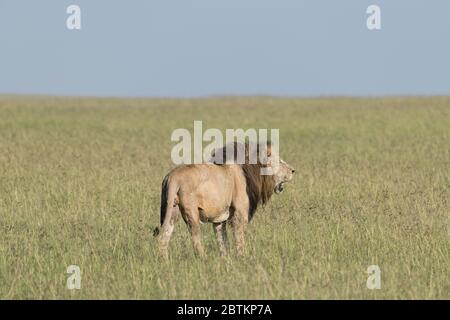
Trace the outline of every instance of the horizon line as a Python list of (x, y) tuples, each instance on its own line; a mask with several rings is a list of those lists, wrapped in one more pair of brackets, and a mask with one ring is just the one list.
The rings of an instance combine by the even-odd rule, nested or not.
[(390, 94), (380, 95), (376, 94), (346, 95), (285, 95), (259, 94), (222, 94), (182, 96), (161, 96), (119, 95), (75, 95), (53, 94), (29, 93), (0, 93), (0, 98), (40, 98), (51, 98), (62, 99), (66, 98), (71, 99), (97, 99), (104, 100), (111, 99), (124, 100), (128, 99), (135, 100), (196, 100), (219, 99), (259, 98), (282, 99), (294, 99), (298, 100), (319, 99), (365, 99), (388, 98), (450, 98), (450, 94)]

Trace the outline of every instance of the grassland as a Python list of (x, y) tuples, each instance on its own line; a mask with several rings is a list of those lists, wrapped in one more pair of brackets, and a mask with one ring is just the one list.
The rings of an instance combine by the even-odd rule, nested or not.
[[(89, 99), (2, 96), (0, 100), (0, 298), (55, 299), (135, 299), (197, 298), (210, 299), (339, 299), (373, 299), (450, 298), (448, 221), (450, 210), (450, 97), (421, 98), (335, 99), (218, 98), (189, 100)], [(171, 133), (176, 127), (192, 129), (194, 120), (203, 120), (204, 128), (280, 128), (281, 155), (297, 169), (295, 180), (266, 206), (258, 211), (248, 230), (248, 256), (239, 259), (233, 252), (226, 259), (219, 256), (211, 226), (203, 225), (204, 240), (208, 256), (203, 260), (195, 257), (184, 222), (178, 223), (171, 243), (170, 262), (159, 261), (151, 231), (158, 223), (160, 183), (166, 171), (170, 169)], [(82, 274), (82, 290), (66, 290), (66, 267), (73, 264), (80, 266)], [(379, 290), (366, 289), (367, 267), (374, 264), (381, 266), (383, 287)]]

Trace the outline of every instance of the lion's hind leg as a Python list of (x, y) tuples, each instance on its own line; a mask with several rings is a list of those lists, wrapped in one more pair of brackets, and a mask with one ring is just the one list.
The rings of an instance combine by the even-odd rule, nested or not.
[(184, 207), (180, 206), (180, 210), (183, 218), (187, 224), (191, 235), (194, 248), (197, 254), (202, 257), (206, 255), (203, 247), (201, 236), (200, 221), (199, 212), (198, 208), (193, 206), (191, 207)]
[(169, 215), (165, 220), (159, 231), (158, 237), (159, 247), (160, 252), (165, 259), (168, 259), (168, 248), (170, 240), (180, 213), (178, 207), (174, 207), (167, 211)]

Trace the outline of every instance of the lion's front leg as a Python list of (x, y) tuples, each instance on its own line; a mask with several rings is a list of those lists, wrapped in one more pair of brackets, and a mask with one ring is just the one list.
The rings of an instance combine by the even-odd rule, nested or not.
[(236, 245), (237, 251), (239, 256), (244, 256), (246, 251), (245, 246), (245, 232), (247, 227), (248, 221), (248, 214), (246, 210), (240, 210), (236, 209), (234, 214), (231, 220), (232, 227)]
[(228, 242), (226, 230), (226, 221), (224, 222), (218, 223), (214, 223), (213, 226), (217, 241), (218, 241), (220, 251), (223, 256), (227, 253)]

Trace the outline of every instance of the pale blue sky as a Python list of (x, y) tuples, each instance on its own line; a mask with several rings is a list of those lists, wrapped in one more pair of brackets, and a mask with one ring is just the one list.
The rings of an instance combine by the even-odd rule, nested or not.
[[(450, 0), (208, 0), (0, 0), (0, 93), (108, 96), (170, 96), (181, 97), (219, 95), (281, 95), (304, 96), (341, 95), (450, 95)], [(366, 27), (366, 9), (371, 3), (380, 5), (382, 12), (382, 31), (369, 31)], [(82, 12), (82, 31), (69, 31), (66, 27), (66, 7), (71, 4), (80, 5)]]

